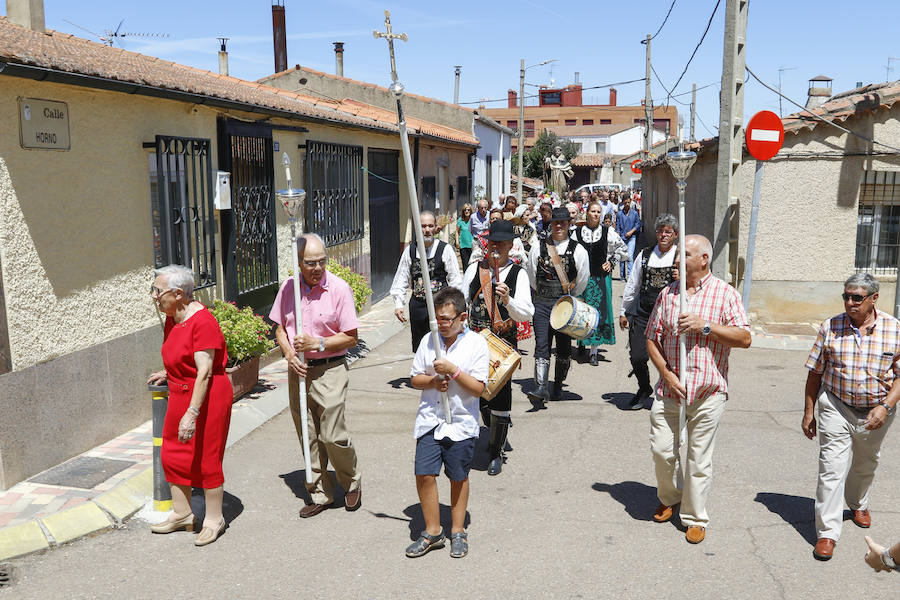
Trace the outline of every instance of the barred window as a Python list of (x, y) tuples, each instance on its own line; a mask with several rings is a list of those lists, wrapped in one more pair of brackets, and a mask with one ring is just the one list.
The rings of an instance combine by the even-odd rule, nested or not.
[(900, 179), (897, 171), (864, 171), (860, 187), (857, 228), (855, 266), (857, 271), (877, 274), (896, 273), (898, 262), (898, 248), (900, 248)]
[(153, 254), (155, 268), (176, 263), (193, 269), (197, 289), (213, 286), (216, 282), (215, 251), (215, 225), (213, 217), (212, 192), (213, 179), (210, 158), (210, 139), (204, 139), (162, 136), (156, 136), (156, 142), (143, 145), (156, 151), (149, 155), (149, 173)]
[(362, 147), (313, 141), (306, 141), (306, 206), (305, 231), (320, 235), (328, 247), (364, 238)]

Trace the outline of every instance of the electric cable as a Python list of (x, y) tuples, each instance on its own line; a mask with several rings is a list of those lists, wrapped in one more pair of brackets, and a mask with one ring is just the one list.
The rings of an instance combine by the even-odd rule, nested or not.
[[(642, 78), (625, 81), (587, 87), (582, 87), (582, 91), (594, 89), (599, 89), (645, 81), (645, 77), (640, 77)], [(504, 102), (508, 101), (508, 98), (503, 98), (499, 99), (495, 99), (463, 102), (456, 103), (462, 105), (480, 104), (494, 102)], [(534, 98), (539, 96), (539, 94), (526, 94), (523, 98)]]
[(834, 122), (814, 113), (797, 102), (781, 93), (776, 89), (762, 81), (750, 68), (745, 65), (746, 72), (762, 85), (774, 93), (798, 107), (809, 115), (844, 132), (854, 136), (862, 140), (872, 144), (877, 144), (890, 149), (896, 152), (900, 152), (900, 149), (867, 137), (837, 124)]
[[(673, 92), (677, 88), (688, 69), (692, 61), (703, 42), (710, 28), (715, 15), (720, 5), (721, 0), (717, 0), (716, 4), (701, 38), (695, 47), (680, 76), (672, 87)], [(668, 104), (669, 97), (667, 97), (666, 103), (668, 107)]]
[[(663, 21), (656, 32), (650, 38), (651, 41), (659, 34), (665, 25), (674, 7), (677, 0), (673, 0), (667, 12)], [(645, 39), (640, 41), (642, 44), (646, 44), (647, 40)]]

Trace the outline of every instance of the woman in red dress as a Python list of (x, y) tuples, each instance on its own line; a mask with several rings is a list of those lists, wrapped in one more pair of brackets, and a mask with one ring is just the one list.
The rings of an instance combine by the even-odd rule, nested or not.
[(205, 516), (201, 532), (194, 540), (195, 545), (201, 546), (214, 542), (227, 526), (222, 512), (224, 479), (222, 464), (231, 416), (232, 386), (225, 372), (227, 357), (225, 340), (217, 322), (203, 304), (192, 299), (194, 280), (192, 271), (180, 265), (171, 265), (157, 270), (151, 293), (160, 311), (166, 315), (162, 353), (165, 370), (152, 375), (148, 383), (168, 383), (169, 395), (163, 431), (161, 458), (165, 476), (171, 487), (173, 510), (166, 521), (151, 527), (154, 533), (169, 533), (181, 530), (193, 531), (194, 521), (190, 500), (192, 487), (204, 488)]

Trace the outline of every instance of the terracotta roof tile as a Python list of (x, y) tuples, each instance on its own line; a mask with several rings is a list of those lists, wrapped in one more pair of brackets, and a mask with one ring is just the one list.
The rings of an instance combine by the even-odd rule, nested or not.
[(584, 153), (576, 156), (571, 162), (572, 166), (581, 167), (596, 167), (603, 166), (606, 161), (612, 159), (612, 155), (601, 153)]
[[(396, 115), (387, 111), (361, 111), (343, 102), (318, 98), (224, 75), (101, 44), (72, 35), (51, 30), (41, 33), (11, 23), (4, 17), (0, 17), (0, 60), (59, 71), (198, 95), (340, 124), (392, 132), (398, 132)], [(425, 121), (410, 119), (408, 124), (414, 132), (466, 145), (477, 145), (479, 141), (470, 134)]]

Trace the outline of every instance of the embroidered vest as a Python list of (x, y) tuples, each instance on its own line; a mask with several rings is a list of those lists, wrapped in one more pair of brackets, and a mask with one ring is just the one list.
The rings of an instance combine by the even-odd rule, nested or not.
[[(553, 243), (551, 238), (546, 243), (540, 242), (540, 252), (537, 263), (536, 276), (536, 286), (535, 295), (541, 299), (554, 301), (563, 296), (562, 284), (559, 280), (555, 268), (547, 250), (547, 243)], [(577, 269), (574, 257), (574, 252), (578, 245), (575, 241), (569, 239), (565, 252), (559, 254), (561, 265), (570, 283), (575, 281), (577, 274)]]
[[(492, 324), (489, 311), (484, 298), (480, 292), (481, 286), (480, 278), (476, 275), (470, 286), (469, 293), (470, 300), (468, 321), (470, 329), (477, 332), (483, 329), (490, 329)], [(520, 266), (512, 264), (503, 281), (509, 288), (511, 297), (515, 296)], [(498, 335), (512, 346), (516, 348), (517, 332), (517, 327), (513, 326)], [(498, 299), (497, 304), (500, 316), (503, 321), (511, 318), (506, 307)], [(492, 281), (492, 289), (497, 285)]]
[(659, 292), (673, 281), (672, 267), (648, 267), (648, 263), (649, 257), (653, 251), (653, 248), (645, 248), (641, 254), (642, 273), (641, 284), (639, 290), (638, 307), (637, 312), (638, 316), (644, 318), (649, 318), (655, 304)]
[[(443, 254), (446, 244), (442, 241), (436, 241), (437, 247), (433, 257), (428, 259), (429, 274), (431, 283), (432, 293), (436, 293), (447, 286), (447, 272), (443, 260)], [(410, 266), (410, 278), (412, 293), (412, 298), (424, 302), (425, 296), (424, 280), (416, 251), (416, 244), (412, 243), (409, 247), (409, 253), (411, 261)]]
[(583, 227), (578, 227), (576, 231), (576, 239), (587, 251), (589, 256), (590, 274), (593, 277), (600, 277), (608, 274), (602, 269), (602, 265), (607, 261), (608, 241), (608, 229), (610, 228), (601, 225), (602, 229), (601, 236), (599, 240), (592, 242), (585, 241), (583, 237)]

